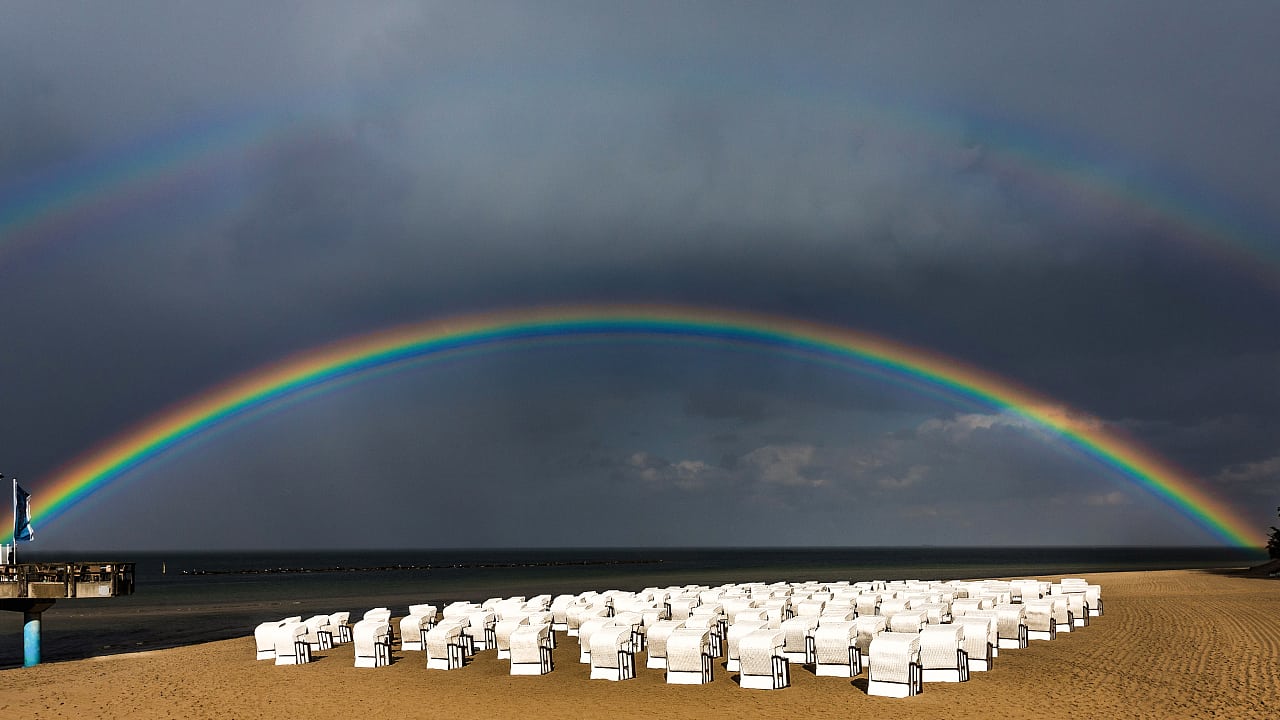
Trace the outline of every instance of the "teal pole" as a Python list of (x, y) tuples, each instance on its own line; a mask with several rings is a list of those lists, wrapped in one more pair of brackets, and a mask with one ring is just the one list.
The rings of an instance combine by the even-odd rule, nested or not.
[(41, 637), (40, 639), (42, 613), (37, 611), (25, 611), (23, 636), (24, 640), (24, 667), (32, 667), (40, 663)]

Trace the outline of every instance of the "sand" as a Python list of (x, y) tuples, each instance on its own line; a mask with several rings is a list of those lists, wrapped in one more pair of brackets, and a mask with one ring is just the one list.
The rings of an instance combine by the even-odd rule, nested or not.
[(243, 638), (156, 651), (0, 671), (0, 716), (30, 718), (603, 718), (939, 718), (1280, 718), (1280, 582), (1217, 571), (1094, 573), (1084, 576), (1102, 585), (1106, 613), (1090, 625), (1050, 641), (1033, 641), (1028, 649), (1003, 651), (992, 670), (961, 684), (928, 683), (922, 695), (902, 700), (867, 696), (865, 674), (853, 680), (814, 676), (810, 670), (792, 665), (792, 687), (777, 691), (742, 690), (720, 664), (709, 686), (668, 686), (660, 670), (646, 670), (640, 658), (637, 679), (621, 682), (588, 679), (588, 667), (577, 663), (577, 639), (560, 637), (554, 673), (538, 677), (510, 677), (509, 664), (484, 651), (463, 670), (426, 670), (422, 653), (396, 653), (392, 667), (354, 669), (351, 644), (317, 654), (317, 661), (304, 666), (279, 666), (255, 659), (251, 627)]

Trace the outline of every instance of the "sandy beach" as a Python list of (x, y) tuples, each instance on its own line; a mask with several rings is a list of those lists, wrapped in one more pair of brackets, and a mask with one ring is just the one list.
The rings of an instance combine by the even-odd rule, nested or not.
[(242, 638), (158, 651), (110, 656), (0, 672), (0, 714), (30, 718), (284, 718), (418, 717), (429, 718), (738, 718), (859, 717), (896, 718), (1070, 718), (1154, 717), (1167, 718), (1271, 718), (1280, 716), (1280, 581), (1242, 577), (1227, 571), (1184, 570), (1086, 574), (1089, 581), (1102, 584), (1106, 613), (1088, 627), (1000, 655), (993, 670), (960, 684), (928, 683), (922, 695), (901, 700), (867, 696), (865, 673), (854, 680), (816, 677), (810, 669), (793, 666), (791, 688), (777, 691), (743, 690), (720, 664), (710, 686), (668, 686), (661, 671), (640, 668), (637, 679), (621, 682), (588, 680), (588, 667), (577, 662), (577, 639), (560, 637), (554, 673), (539, 677), (511, 677), (508, 663), (485, 651), (461, 671), (426, 670), (421, 653), (396, 651), (392, 667), (354, 669), (351, 644), (319, 653), (315, 663), (285, 667), (255, 660), (251, 627)]

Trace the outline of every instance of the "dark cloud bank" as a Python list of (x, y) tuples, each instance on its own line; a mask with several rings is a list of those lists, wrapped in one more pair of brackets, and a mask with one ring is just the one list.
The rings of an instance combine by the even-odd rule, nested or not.
[[(654, 301), (761, 310), (847, 325), (949, 354), (1041, 391), (1125, 432), (1179, 464), (1263, 530), (1280, 495), (1280, 267), (1274, 247), (1280, 166), (1271, 161), (1280, 119), (1272, 5), (1132, 2), (1061, 6), (858, 3), (812, 4), (387, 3), (339, 8), (299, 4), (131, 5), (128, 11), (17, 4), (0, 11), (0, 190), (71, 186), (79, 167), (222, 118), (253, 118), (267, 130), (255, 143), (229, 147), (125, 209), (20, 228), (1, 228), (0, 379), (0, 467), (38, 489), (63, 462), (181, 399), (290, 353), (372, 329), (460, 312), (537, 304)], [(672, 544), (1196, 544), (1213, 540), (1122, 477), (1005, 414), (852, 373), (728, 350), (624, 345), (515, 352), (401, 371), (298, 404), (191, 445), (124, 478), (41, 534), (48, 547), (213, 547)], [(1234, 236), (1184, 232), (1207, 216), (1209, 226), (1258, 229)]]

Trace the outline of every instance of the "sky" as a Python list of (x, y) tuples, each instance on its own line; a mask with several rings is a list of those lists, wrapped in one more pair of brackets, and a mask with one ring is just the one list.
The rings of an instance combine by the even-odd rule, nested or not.
[[(536, 307), (652, 303), (774, 314), (867, 332), (966, 363), (1035, 392), (1175, 466), (1264, 537), (1280, 499), (1280, 87), (1273, 80), (1280, 5), (1254, 2), (537, 2), (187, 3), (134, 1), (123, 5), (17, 2), (0, 4), (0, 469), (41, 499), (68, 465), (158, 414), (296, 353), (403, 323)], [(1222, 542), (1127, 476), (1009, 410), (853, 366), (826, 366), (765, 349), (620, 340), (513, 348), (409, 366), (337, 386), (186, 441), (124, 473), (60, 516), (40, 524), (32, 550), (776, 545), (1207, 545)]]

